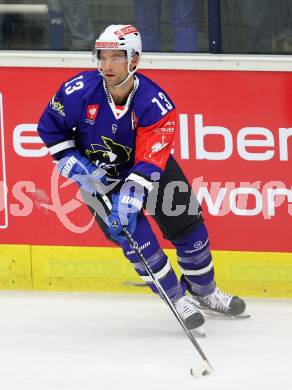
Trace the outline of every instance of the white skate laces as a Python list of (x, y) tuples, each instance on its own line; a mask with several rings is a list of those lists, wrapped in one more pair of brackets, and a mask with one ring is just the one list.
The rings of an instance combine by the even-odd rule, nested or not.
[(214, 292), (211, 294), (204, 297), (200, 297), (200, 301), (201, 301), (211, 308), (216, 310), (228, 312), (230, 304), (231, 301), (233, 297), (227, 293), (220, 291), (217, 287)]
[(183, 296), (183, 297), (178, 300), (175, 304), (175, 308), (176, 308), (179, 314), (185, 323), (186, 327), (190, 330), (195, 329), (201, 326), (205, 321), (203, 316), (201, 312), (196, 306), (192, 298), (186, 295)]
[(216, 287), (213, 293), (206, 296), (198, 296), (194, 297), (200, 304), (200, 308), (205, 309), (210, 309), (221, 313), (233, 315), (235, 316), (243, 313), (245, 309), (245, 302), (240, 298), (236, 296), (233, 296), (227, 293), (222, 291), (217, 287)]

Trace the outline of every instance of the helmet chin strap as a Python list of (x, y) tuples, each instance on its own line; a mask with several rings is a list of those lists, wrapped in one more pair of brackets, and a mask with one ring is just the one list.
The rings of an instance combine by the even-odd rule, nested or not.
[[(126, 78), (120, 83), (116, 85), (112, 86), (115, 88), (118, 88), (125, 84), (133, 75), (137, 70), (137, 65), (133, 71), (130, 71), (130, 67), (131, 61), (130, 59), (128, 62), (128, 74)], [(103, 70), (102, 72), (101, 68), (98, 68), (99, 71), (102, 76), (104, 77)]]

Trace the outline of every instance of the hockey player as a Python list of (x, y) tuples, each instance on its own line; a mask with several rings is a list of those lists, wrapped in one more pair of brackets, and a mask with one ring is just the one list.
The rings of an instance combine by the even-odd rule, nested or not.
[[(201, 308), (227, 315), (240, 316), (245, 310), (245, 302), (240, 298), (223, 292), (216, 286), (207, 230), (203, 222), (202, 214), (188, 181), (171, 153), (176, 124), (176, 113), (174, 103), (164, 90), (148, 78), (136, 71), (142, 54), (142, 46), (139, 32), (132, 25), (111, 25), (104, 30), (95, 44), (95, 53), (98, 63), (98, 70), (83, 72), (65, 83), (51, 100), (40, 119), (38, 127), (39, 135), (47, 146), (62, 175), (75, 181), (81, 188), (82, 195), (105, 236), (119, 244), (137, 272), (153, 291), (157, 291), (145, 269), (123, 235), (122, 229), (125, 225), (139, 246), (150, 267), (190, 330), (200, 327), (205, 322)], [(152, 214), (164, 237), (174, 245), (182, 275), (179, 281), (167, 257), (163, 251), (142, 209)], [(96, 191), (95, 183), (103, 183), (103, 189), (111, 199), (113, 206), (110, 214), (106, 213), (100, 196)]]

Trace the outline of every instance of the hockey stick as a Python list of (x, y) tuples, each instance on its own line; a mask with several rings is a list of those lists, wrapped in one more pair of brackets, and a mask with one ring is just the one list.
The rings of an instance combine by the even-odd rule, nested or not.
[[(157, 278), (148, 265), (146, 260), (141, 251), (138, 244), (132, 237), (128, 230), (124, 227), (123, 229), (123, 233), (131, 247), (132, 247), (139, 259), (143, 264), (147, 272), (151, 278), (157, 289), (162, 297), (169, 307), (186, 334), (201, 357), (203, 361), (195, 367), (191, 368), (190, 372), (194, 377), (199, 378), (210, 374), (213, 370), (206, 356), (193, 335), (189, 329), (187, 329), (182, 319)], [(112, 205), (107, 195), (102, 195), (101, 193), (102, 198), (108, 209), (110, 212)]]

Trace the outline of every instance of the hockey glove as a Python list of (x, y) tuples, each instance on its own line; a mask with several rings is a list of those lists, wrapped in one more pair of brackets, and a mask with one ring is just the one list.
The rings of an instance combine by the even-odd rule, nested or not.
[(137, 217), (142, 207), (144, 198), (144, 187), (132, 182), (126, 182), (121, 189), (119, 193), (112, 196), (112, 208), (111, 213), (109, 217), (109, 231), (111, 238), (121, 244), (126, 241), (126, 239), (123, 234), (123, 227), (126, 227), (129, 232), (133, 235), (135, 231), (136, 227)]
[(103, 168), (97, 168), (95, 164), (90, 161), (87, 157), (83, 156), (77, 151), (68, 151), (62, 159), (57, 162), (57, 167), (61, 174), (63, 176), (72, 180), (76, 182), (80, 188), (86, 192), (93, 194), (97, 193), (96, 183), (100, 186), (106, 184), (106, 180), (105, 176), (106, 172)]

